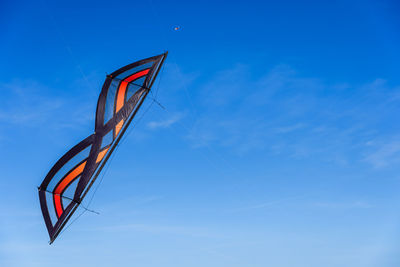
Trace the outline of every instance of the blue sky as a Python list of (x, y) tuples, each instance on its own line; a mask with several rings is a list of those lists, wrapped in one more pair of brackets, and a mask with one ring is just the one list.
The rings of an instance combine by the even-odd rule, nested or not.
[[(182, 266), (369, 267), (399, 267), (400, 227), (400, 126), (398, 118), (400, 107), (399, 49), (400, 37), (399, 3), (395, 1), (188, 1), (72, 1), (56, 2), (40, 0), (37, 4), (30, 1), (3, 1), (0, 5), (1, 44), (0, 81), (0, 162), (1, 174), (0, 266)], [(90, 207), (101, 215), (86, 212), (50, 246), (41, 213), (36, 188), (54, 163), (70, 148), (93, 132), (95, 107), (105, 74), (136, 60), (166, 51), (170, 53), (156, 87), (158, 100), (167, 110), (153, 104), (147, 113), (142, 112), (113, 157)]]

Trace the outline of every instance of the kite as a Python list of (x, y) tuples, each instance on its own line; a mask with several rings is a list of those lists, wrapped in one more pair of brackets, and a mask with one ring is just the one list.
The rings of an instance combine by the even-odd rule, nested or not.
[(88, 192), (116, 147), (147, 96), (167, 55), (166, 53), (138, 61), (121, 68), (107, 76), (98, 99), (95, 121), (95, 132), (73, 147), (57, 161), (47, 174), (42, 183), (38, 188), (41, 209), (50, 238), (51, 245), (65, 226)]

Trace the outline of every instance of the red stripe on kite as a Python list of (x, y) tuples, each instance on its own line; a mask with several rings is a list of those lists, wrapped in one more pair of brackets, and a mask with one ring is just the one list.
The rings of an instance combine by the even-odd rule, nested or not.
[(85, 167), (86, 163), (86, 161), (85, 161), (79, 165), (68, 174), (57, 186), (53, 192), (54, 201), (55, 205), (56, 212), (58, 217), (60, 217), (63, 212), (63, 209), (61, 201), (61, 195), (62, 193), (69, 184), (78, 176), (82, 173)]

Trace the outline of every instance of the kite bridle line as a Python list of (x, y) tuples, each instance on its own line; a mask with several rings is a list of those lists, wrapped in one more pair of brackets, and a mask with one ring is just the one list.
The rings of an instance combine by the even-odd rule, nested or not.
[(85, 210), (99, 215), (100, 213), (96, 211), (90, 209), (82, 204), (82, 202), (77, 201), (72, 198), (70, 198), (61, 194), (55, 193), (47, 190), (41, 189), (39, 186), (38, 189), (40, 191), (42, 191), (53, 194), (53, 195), (57, 195), (68, 200), (77, 204), (78, 205), (79, 205)]
[[(133, 82), (129, 82), (128, 84), (130, 85), (131, 84), (142, 88), (147, 90), (151, 93), (152, 97), (148, 97), (151, 99), (163, 109), (165, 109), (165, 108), (161, 103), (156, 100), (156, 96), (154, 96), (150, 88), (143, 86), (140, 85)], [(113, 78), (112, 75), (107, 75), (107, 77), (109, 77), (113, 79), (113, 80), (122, 81), (123, 81), (123, 79)]]
[[(90, 183), (87, 186), (85, 190), (81, 196), (80, 195), (79, 201), (75, 201), (76, 204), (69, 213), (64, 221), (60, 225), (48, 244), (52, 244), (54, 241), (63, 230), (62, 230), (76, 210), (79, 205), (90, 189), (98, 177), (101, 171), (104, 167), (110, 157), (113, 153), (124, 134), (138, 111), (146, 98), (151, 89), (150, 89), (155, 81), (160, 70), (168, 54), (167, 50), (163, 55), (164, 55), (157, 67), (157, 69), (153, 76), (153, 77), (148, 88), (141, 86), (139, 87), (146, 89), (141, 99), (127, 121), (125, 127), (122, 128), (120, 133), (116, 139), (106, 155), (95, 172), (97, 172), (93, 176)], [(80, 217), (86, 210), (84, 210), (68, 227)]]
[[(133, 82), (129, 82), (126, 84), (130, 85), (128, 84), (132, 84), (134, 85), (145, 89), (150, 90), (150, 88), (137, 84)], [(119, 81), (123, 81), (123, 79), (121, 79), (114, 77), (111, 75), (106, 75), (106, 77), (112, 78), (114, 80)]]

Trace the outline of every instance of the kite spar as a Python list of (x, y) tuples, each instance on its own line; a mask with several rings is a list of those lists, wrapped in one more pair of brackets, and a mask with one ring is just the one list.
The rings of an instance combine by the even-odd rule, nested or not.
[(147, 96), (167, 55), (167, 52), (163, 54), (138, 61), (123, 67), (108, 75), (104, 83), (98, 100), (95, 121), (95, 132), (72, 148), (56, 162), (44, 179), (42, 183), (38, 188), (41, 208), (44, 219), (50, 238), (51, 245), (63, 229), (88, 192), (116, 147)]

